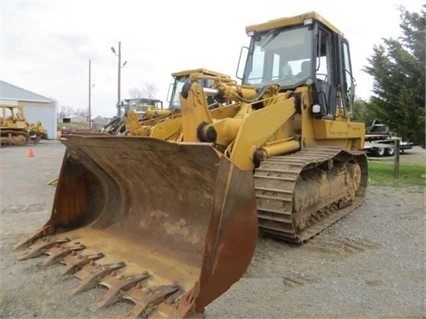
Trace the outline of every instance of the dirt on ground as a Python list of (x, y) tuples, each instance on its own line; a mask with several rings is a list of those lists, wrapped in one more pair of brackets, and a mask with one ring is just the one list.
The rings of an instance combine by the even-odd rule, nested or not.
[[(302, 246), (292, 245), (268, 238), (259, 237), (254, 257), (245, 275), (224, 294), (210, 304), (206, 310), (206, 318), (425, 318), (426, 309), (425, 224), (425, 187), (379, 187), (369, 186), (363, 205)], [(35, 157), (29, 157), (29, 147), (12, 147), (0, 149), (1, 196), (0, 213), (0, 285), (0, 318), (122, 318), (131, 310), (131, 304), (120, 302), (105, 309), (98, 309), (95, 304), (105, 290), (99, 287), (74, 296), (69, 293), (79, 280), (73, 278), (62, 279), (59, 275), (62, 265), (41, 267), (41, 257), (24, 261), (16, 261), (22, 252), (11, 251), (12, 245), (42, 225), (49, 218), (55, 187), (46, 184), (58, 176), (65, 147), (57, 141), (43, 141), (32, 149)], [(426, 159), (425, 150), (415, 148), (401, 155), (401, 162), (424, 163)]]

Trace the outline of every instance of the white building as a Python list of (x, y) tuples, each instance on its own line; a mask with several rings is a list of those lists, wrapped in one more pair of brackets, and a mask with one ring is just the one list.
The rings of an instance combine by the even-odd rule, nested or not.
[(4, 105), (12, 105), (22, 106), (23, 108), (24, 115), (28, 123), (35, 123), (39, 120), (47, 130), (48, 138), (51, 139), (56, 139), (57, 129), (56, 106), (54, 102), (48, 98), (35, 93), (0, 80), (0, 103)]
[(84, 116), (78, 115), (74, 115), (69, 117), (71, 123), (88, 123), (88, 118)]

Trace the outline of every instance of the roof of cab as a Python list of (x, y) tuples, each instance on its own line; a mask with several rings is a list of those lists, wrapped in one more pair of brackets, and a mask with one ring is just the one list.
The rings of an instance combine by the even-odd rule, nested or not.
[(214, 71), (203, 68), (199, 68), (197, 69), (185, 70), (177, 72), (172, 73), (172, 75), (174, 78), (184, 76), (186, 76), (193, 73), (202, 73), (206, 75), (214, 76), (218, 76), (228, 78), (230, 78), (230, 76)]
[(246, 27), (246, 33), (248, 34), (251, 32), (260, 32), (282, 27), (288, 26), (299, 25), (303, 25), (304, 21), (311, 18), (320, 22), (326, 26), (334, 32), (343, 36), (343, 32), (342, 32), (315, 11), (304, 13), (296, 16), (279, 18), (260, 24), (252, 25)]

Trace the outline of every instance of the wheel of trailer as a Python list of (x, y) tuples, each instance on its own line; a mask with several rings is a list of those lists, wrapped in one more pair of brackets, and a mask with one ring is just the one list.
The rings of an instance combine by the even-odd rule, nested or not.
[(388, 148), (384, 149), (385, 153), (385, 156), (394, 156), (395, 150), (392, 146), (391, 148)]
[(385, 148), (376, 148), (374, 152), (375, 155), (379, 157), (383, 157), (385, 154)]

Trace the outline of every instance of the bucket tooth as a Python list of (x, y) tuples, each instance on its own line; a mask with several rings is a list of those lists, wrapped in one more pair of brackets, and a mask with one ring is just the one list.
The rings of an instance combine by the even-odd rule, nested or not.
[(25, 245), (29, 245), (39, 238), (54, 234), (55, 230), (55, 227), (51, 225), (49, 225), (40, 229), (30, 237), (18, 242), (18, 243), (15, 244), (12, 249), (15, 250)]
[(140, 282), (150, 277), (150, 274), (147, 272), (143, 272), (142, 274), (125, 276), (121, 275), (112, 275), (112, 274), (105, 276), (99, 284), (108, 288), (109, 290), (101, 297), (97, 303), (97, 306), (100, 308), (108, 306), (120, 300), (125, 291), (129, 290)]
[[(45, 225), (54, 225), (56, 238), (70, 237), (71, 242), (60, 245), (65, 247), (75, 245), (77, 240), (88, 247), (83, 251), (56, 257), (64, 250), (52, 251), (49, 260), (66, 264), (59, 271), (77, 278), (78, 282), (68, 291), (69, 295), (87, 291), (108, 280), (104, 278), (113, 272), (125, 275), (137, 275), (146, 270), (153, 276), (134, 284), (126, 282), (114, 284), (109, 290), (104, 289), (95, 301), (101, 306), (113, 303), (117, 294), (120, 299), (133, 300), (134, 308), (129, 317), (139, 316), (179, 318), (202, 313), (207, 305), (229, 289), (245, 272), (253, 254), (257, 239), (256, 199), (254, 195), (252, 171), (241, 170), (210, 143), (195, 143), (190, 142), (174, 143), (155, 138), (143, 137), (72, 135), (62, 141), (66, 146), (58, 184), (50, 217)], [(35, 254), (45, 254), (58, 243), (53, 240), (51, 244), (34, 249)], [(76, 255), (87, 255), (101, 251), (106, 256), (99, 260), (80, 258)], [(38, 245), (42, 238), (38, 238), (33, 245)], [(174, 125), (182, 125), (178, 120)]]
[(84, 266), (77, 273), (73, 274), (82, 281), (80, 283), (76, 288), (72, 290), (72, 295), (86, 291), (93, 288), (99, 284), (102, 280), (102, 278), (108, 274), (125, 266), (125, 263), (123, 262), (102, 265), (96, 264), (93, 260), (92, 262)]
[(127, 318), (138, 318), (142, 316), (147, 317), (154, 311), (156, 307), (160, 304), (170, 295), (174, 293), (179, 290), (179, 284), (172, 284), (168, 285), (153, 287), (141, 288), (137, 286), (131, 289), (123, 298), (132, 301), (135, 305), (132, 310), (128, 315)]
[(74, 251), (69, 254), (63, 258), (64, 259), (59, 262), (66, 266), (64, 270), (61, 273), (62, 276), (69, 275), (74, 273), (79, 270), (85, 265), (92, 261), (102, 258), (105, 255), (102, 253), (97, 253), (89, 255), (85, 255), (79, 254), (75, 251)]
[(47, 250), (47, 251), (43, 252), (48, 255), (48, 256), (42, 264), (42, 266), (47, 266), (52, 264), (58, 261), (59, 258), (64, 257), (74, 251), (78, 251), (82, 250), (86, 248), (84, 245), (80, 244), (75, 244), (77, 245), (69, 246), (56, 246)]
[(70, 239), (68, 238), (60, 239), (56, 239), (56, 238), (52, 236), (48, 236), (42, 238), (34, 244), (30, 246), (27, 252), (18, 258), (18, 260), (23, 260), (40, 256), (45, 253), (45, 251), (55, 246), (58, 246), (62, 244), (70, 241)]

